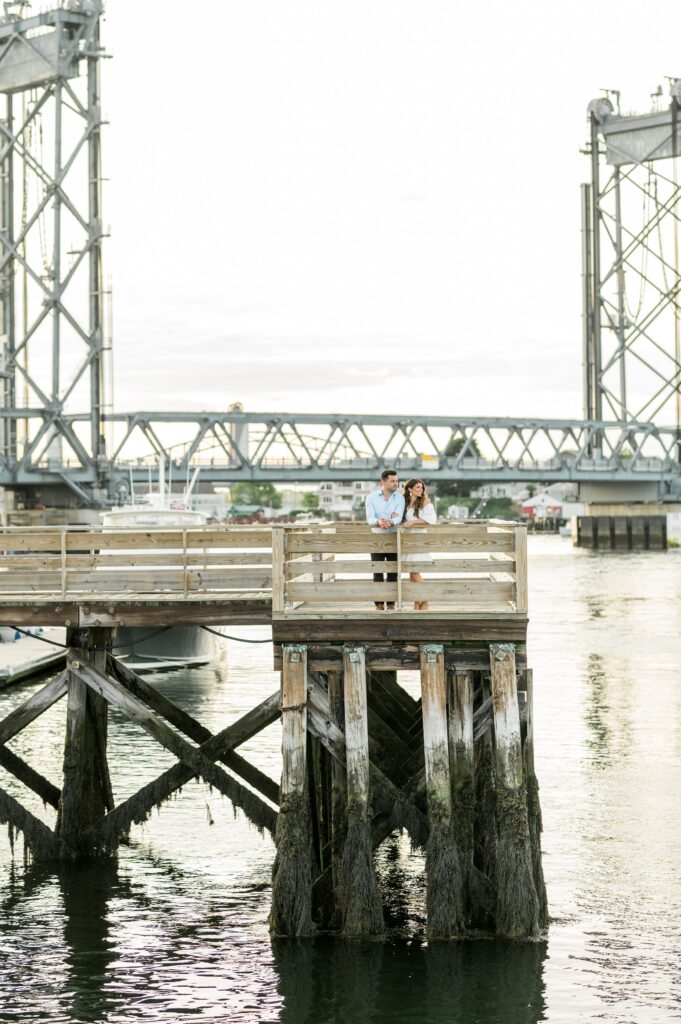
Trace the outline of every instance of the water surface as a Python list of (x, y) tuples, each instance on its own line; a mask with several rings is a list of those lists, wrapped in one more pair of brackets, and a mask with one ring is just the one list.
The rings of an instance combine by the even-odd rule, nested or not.
[[(573, 550), (567, 538), (530, 537), (530, 659), (535, 681), (536, 757), (544, 815), (544, 863), (552, 920), (546, 943), (514, 944), (497, 940), (429, 945), (425, 942), (423, 864), (403, 840), (392, 838), (379, 851), (380, 880), (390, 931), (387, 941), (370, 943), (270, 941), (267, 930), (273, 846), (216, 794), (194, 781), (134, 833), (116, 862), (55, 871), (24, 865), (20, 839), (12, 853), (5, 830), (0, 837), (0, 1021), (119, 1024), (137, 1021), (266, 1021), (304, 1024), (423, 1021), (427, 1024), (523, 1024), (597, 1021), (611, 1024), (654, 1024), (681, 1019), (681, 636), (681, 553), (595, 553)], [(156, 677), (165, 692), (214, 731), (278, 688), (269, 645), (230, 644), (228, 656), (213, 667)], [(110, 733), (110, 763), (115, 794), (121, 800), (174, 762), (151, 739), (114, 713)], [(10, 745), (55, 783), (61, 778), (64, 702), (59, 703)], [(242, 748), (259, 767), (276, 777), (279, 770), (279, 723)], [(48, 822), (54, 815), (0, 770), (0, 783)], [(1, 716), (31, 692), (27, 687), (0, 693)], [(238, 632), (252, 639), (265, 635), (254, 628)]]

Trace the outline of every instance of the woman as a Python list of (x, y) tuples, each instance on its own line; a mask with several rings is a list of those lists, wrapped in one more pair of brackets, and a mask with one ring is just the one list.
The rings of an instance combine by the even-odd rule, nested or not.
[[(413, 477), (405, 485), (403, 493), (405, 500), (405, 515), (402, 524), (402, 528), (423, 528), (436, 523), (437, 519), (434, 507), (428, 496), (426, 487), (423, 481)], [(433, 562), (432, 555), (424, 552), (403, 556), (402, 562)], [(415, 601), (413, 610), (428, 610), (430, 604), (426, 601)], [(412, 582), (419, 583), (423, 582), (421, 574), (417, 572), (411, 572), (409, 577)]]

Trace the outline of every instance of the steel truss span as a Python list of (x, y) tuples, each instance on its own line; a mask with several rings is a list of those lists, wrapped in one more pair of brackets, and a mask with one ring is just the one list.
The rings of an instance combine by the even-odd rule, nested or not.
[[(678, 431), (649, 424), (598, 421), (367, 416), (259, 413), (140, 412), (106, 417), (116, 442), (108, 464), (73, 462), (56, 466), (47, 459), (18, 467), (4, 462), (0, 469), (0, 484), (15, 487), (63, 482), (64, 478), (86, 498), (90, 487), (103, 475), (108, 479), (108, 500), (125, 498), (131, 481), (144, 482), (161, 454), (170, 463), (175, 480), (200, 465), (202, 481), (220, 483), (244, 481), (299, 482), (375, 479), (384, 467), (395, 468), (401, 475), (416, 474), (434, 481), (648, 482), (670, 483), (678, 477)], [(90, 421), (85, 414), (68, 419), (74, 433)]]

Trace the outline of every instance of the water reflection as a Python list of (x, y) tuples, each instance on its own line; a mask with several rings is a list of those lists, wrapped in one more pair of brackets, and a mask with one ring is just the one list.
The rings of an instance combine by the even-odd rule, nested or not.
[(332, 941), (300, 942), (276, 939), (272, 944), (279, 993), (283, 997), (280, 1024), (319, 1024), (326, 1021), (350, 1021), (354, 1024), (414, 1020), (432, 1024), (461, 1021), (470, 1024), (536, 1024), (544, 1018), (546, 1008), (543, 967), (546, 956), (546, 944), (506, 944), (495, 941), (437, 943), (427, 947), (419, 942), (359, 943)]
[(116, 895), (128, 900), (131, 896), (130, 888), (118, 875), (117, 864), (113, 861), (103, 861), (60, 870), (58, 877), (63, 902), (64, 920), (65, 963), (67, 970), (63, 994), (68, 998), (68, 1016), (75, 1021), (104, 1021), (117, 1000), (106, 984), (112, 964), (117, 958), (110, 922), (110, 903)]

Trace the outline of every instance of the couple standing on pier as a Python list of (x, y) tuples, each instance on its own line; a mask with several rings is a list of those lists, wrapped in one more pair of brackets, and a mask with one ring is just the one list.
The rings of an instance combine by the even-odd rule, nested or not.
[[(409, 479), (404, 487), (402, 494), (398, 493), (399, 485), (398, 474), (393, 470), (385, 470), (381, 475), (381, 488), (367, 497), (365, 505), (367, 522), (373, 529), (374, 533), (394, 533), (396, 526), (400, 525), (405, 528), (417, 528), (435, 524), (437, 519), (434, 507), (428, 496), (424, 481), (417, 478)], [(397, 573), (374, 572), (373, 577), (375, 583), (397, 582)], [(373, 562), (397, 560), (397, 553), (373, 552), (370, 557)], [(403, 555), (402, 561), (432, 561), (432, 554)], [(395, 608), (395, 602), (375, 602), (377, 610), (390, 610)], [(414, 603), (414, 610), (428, 610), (428, 601), (418, 601)], [(413, 571), (410, 576), (411, 582), (422, 582), (422, 575)]]

